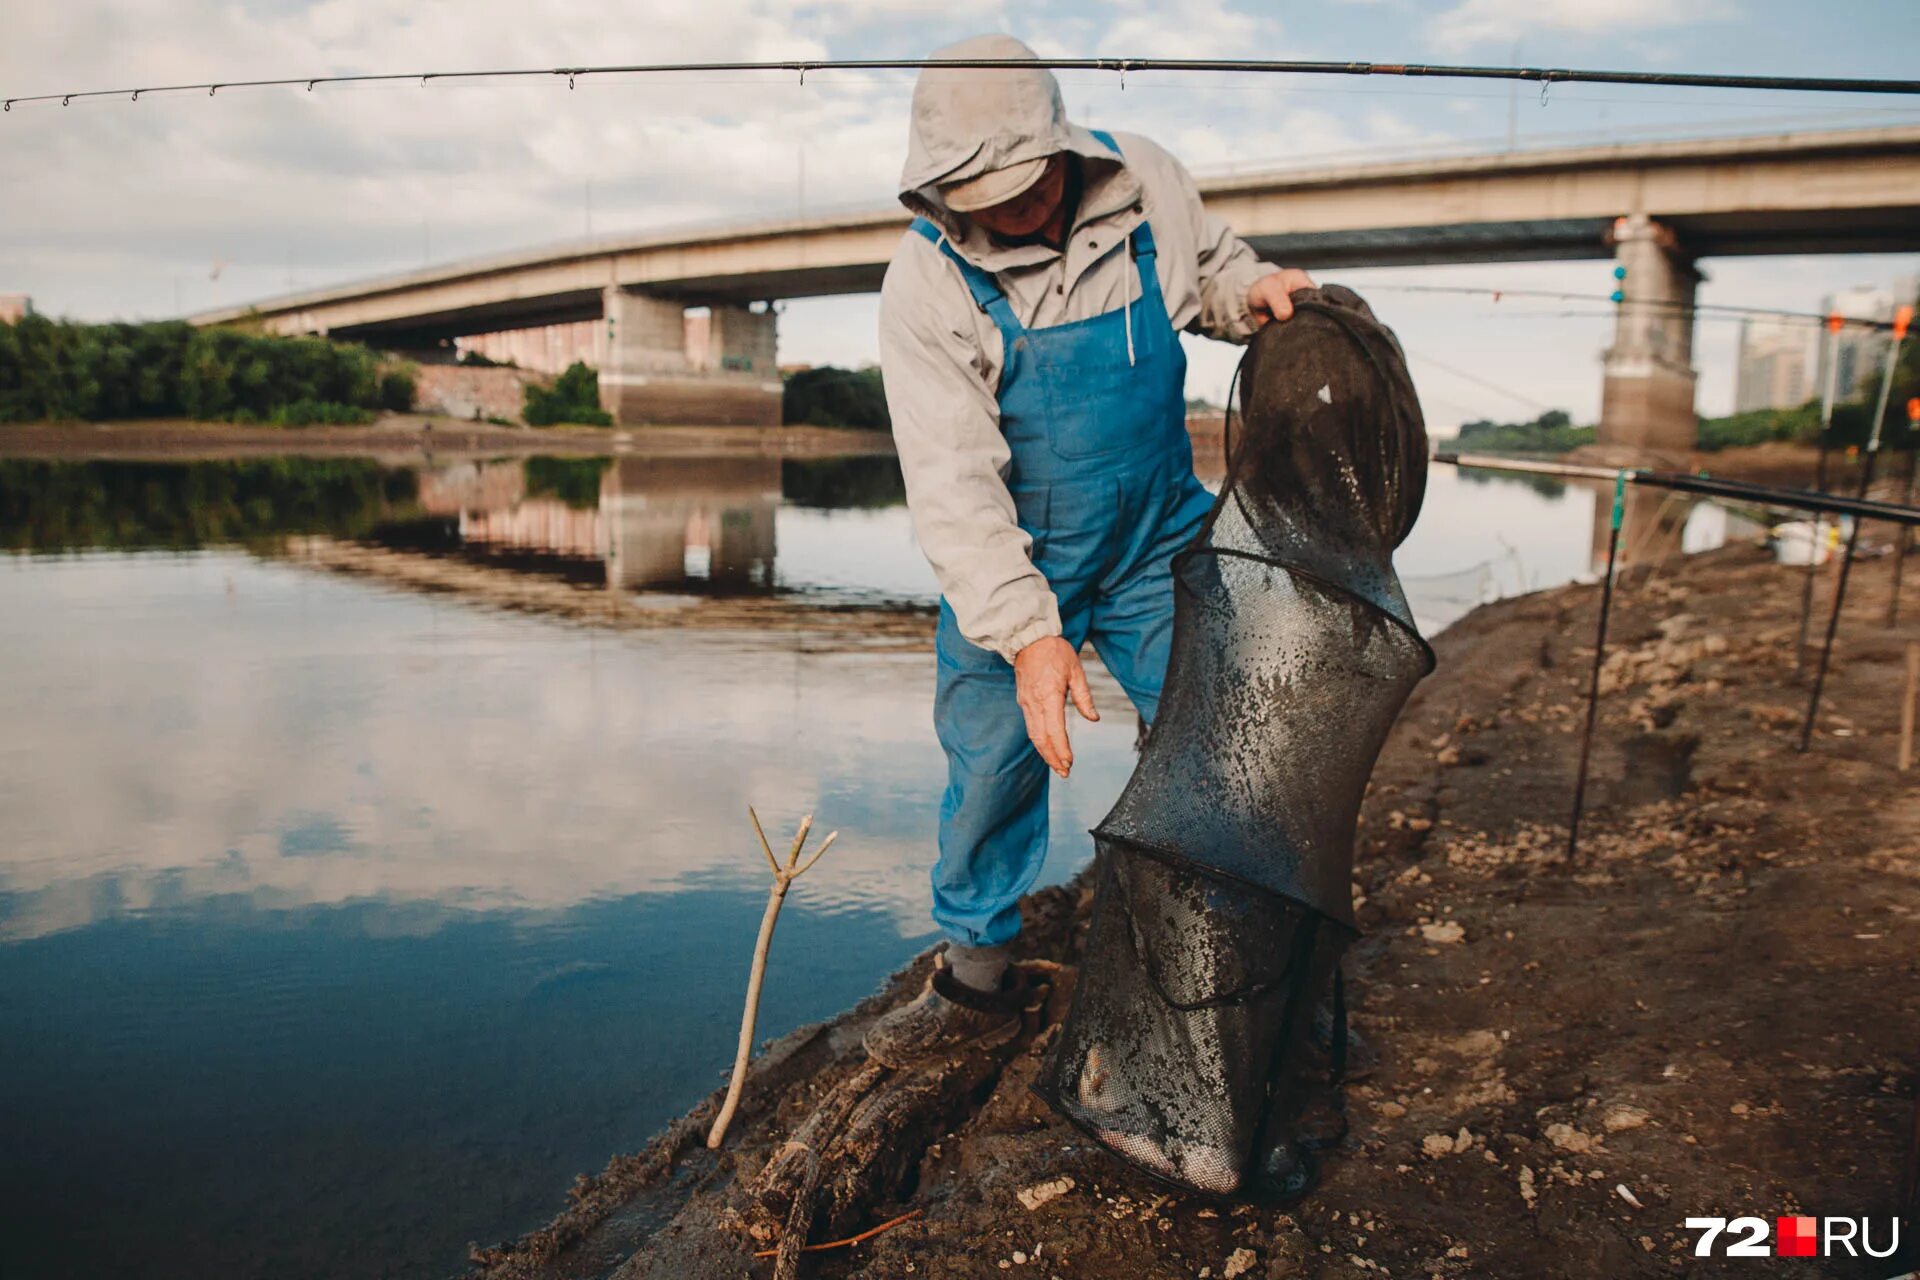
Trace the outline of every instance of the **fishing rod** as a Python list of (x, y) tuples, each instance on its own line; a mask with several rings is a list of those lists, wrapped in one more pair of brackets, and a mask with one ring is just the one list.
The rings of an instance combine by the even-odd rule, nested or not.
[(1627, 484), (1740, 500), (1764, 507), (1883, 520), (1906, 526), (1920, 526), (1920, 507), (1782, 486), (1774, 486), (1710, 476), (1703, 473), (1687, 473), (1526, 460), (1493, 455), (1438, 451), (1433, 456), (1433, 461), (1459, 467), (1608, 481), (1624, 474)]
[(1570, 862), (1576, 855), (1600, 691), (1600, 685), (1618, 556), (1624, 519), (1626, 474), (1619, 472), (1615, 474), (1605, 571), (1602, 583), (1602, 599), (1598, 615), (1594, 659), (1590, 670), (1587, 708), (1569, 824), (1567, 857)]
[[(1809, 747), (1824, 684), (1863, 523), (1857, 518), (1850, 529), (1835, 589), (1825, 637), (1797, 747), (1798, 751), (1805, 752)], [(1858, 486), (1859, 497), (1864, 498), (1873, 480), (1882, 442), (1882, 430), (1900, 354), (1913, 313), (1913, 307), (1902, 307), (1896, 315), (1894, 328), (1888, 344), (1881, 386)]]
[[(1830, 323), (1823, 339), (1825, 346), (1821, 356), (1827, 371), (1821, 399), (1821, 414), (1814, 488), (1823, 493), (1827, 491), (1832, 422), (1837, 392), (1838, 342), (1839, 327)], [(1810, 533), (1795, 654), (1794, 679), (1796, 683), (1803, 679), (1814, 583), (1818, 557), (1815, 545), (1820, 535), (1820, 523), (1816, 520)]]
[(1584, 302), (1609, 305), (1615, 310), (1626, 306), (1697, 319), (1728, 319), (1754, 317), (1821, 325), (1831, 331), (1850, 328), (1879, 332), (1892, 331), (1895, 320), (1848, 316), (1837, 313), (1818, 313), (1719, 303), (1688, 303), (1663, 299), (1617, 299), (1610, 295), (1543, 289), (1400, 284), (1388, 282), (1369, 283), (1369, 291), (1477, 296), (1485, 296), (1497, 301), (1507, 297)]
[(1153, 58), (980, 58), (826, 59), (617, 64), (613, 65), (325, 75), (229, 80), (10, 96), (1, 104), (8, 113), (15, 104), (125, 97), (136, 102), (143, 95), (205, 91), (211, 97), (222, 89), (304, 86), (309, 91), (321, 84), (367, 83), (508, 78), (565, 78), (572, 89), (581, 77), (697, 73), (774, 72), (797, 74), (802, 85), (810, 72), (835, 70), (868, 71), (922, 70), (930, 68), (996, 70), (1021, 69), (1079, 70), (1117, 73), (1124, 89), (1126, 75), (1137, 71), (1462, 79), (1540, 83), (1543, 105), (1554, 83), (1665, 86), (1826, 93), (1920, 95), (1920, 80), (1908, 79), (1707, 74), (1444, 64), (1379, 63), (1366, 61), (1240, 60)]

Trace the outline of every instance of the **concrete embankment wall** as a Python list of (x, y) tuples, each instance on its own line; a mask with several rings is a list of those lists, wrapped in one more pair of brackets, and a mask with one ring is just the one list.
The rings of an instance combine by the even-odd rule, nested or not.
[(528, 370), (505, 367), (423, 364), (418, 367), (416, 375), (416, 408), (418, 412), (469, 420), (496, 418), (514, 422), (521, 421), (524, 404), (524, 390), (527, 384), (548, 381), (544, 375)]

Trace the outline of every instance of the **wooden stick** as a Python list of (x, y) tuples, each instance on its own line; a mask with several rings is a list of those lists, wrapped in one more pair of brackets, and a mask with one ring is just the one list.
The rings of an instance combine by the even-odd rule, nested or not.
[(758, 934), (751, 965), (742, 1022), (729, 1087), (722, 1106), (709, 1133), (706, 1146), (718, 1150), (739, 1105), (750, 1059), (757, 1014), (773, 933), (785, 897), (793, 881), (815, 864), (839, 834), (835, 831), (804, 866), (795, 867), (813, 823), (813, 815), (809, 814), (801, 822), (784, 867), (776, 862), (754, 809), (748, 809), (764, 855), (773, 871), (773, 882)]
[(827, 851), (837, 838), (838, 832), (831, 832), (820, 848), (811, 855), (807, 861), (792, 873), (792, 878), (797, 879), (813, 866)]
[(1920, 697), (1920, 640), (1909, 640), (1906, 649), (1906, 678), (1901, 713), (1901, 729), (1898, 762), (1899, 771), (1904, 772), (1910, 770), (1913, 760), (1917, 710), (1916, 702)]
[(809, 812), (803, 819), (797, 832), (788, 856), (786, 864), (787, 873), (791, 873), (796, 863), (810, 831), (814, 816)]
[(781, 869), (775, 858), (753, 806), (749, 806), (749, 814), (759, 843), (770, 869), (776, 878), (780, 875)]
[[(817, 1252), (852, 1246), (868, 1240), (921, 1215), (924, 1210), (916, 1208), (851, 1237), (836, 1241), (805, 1245), (802, 1252)], [(776, 1248), (756, 1251), (753, 1256), (757, 1258), (775, 1257), (780, 1250)]]

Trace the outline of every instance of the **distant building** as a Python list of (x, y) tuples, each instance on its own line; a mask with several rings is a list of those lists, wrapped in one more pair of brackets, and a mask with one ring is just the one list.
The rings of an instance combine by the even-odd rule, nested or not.
[(25, 316), (34, 313), (30, 296), (23, 294), (0, 294), (0, 322), (16, 323)]
[(1740, 333), (1734, 412), (1796, 407), (1814, 396), (1812, 387), (1814, 332), (1804, 321), (1767, 317), (1754, 317), (1743, 320)]
[[(1813, 386), (1814, 394), (1823, 394), (1827, 375), (1828, 351), (1832, 350), (1836, 368), (1835, 399), (1843, 402), (1871, 389), (1884, 364), (1887, 340), (1884, 332), (1847, 326), (1832, 340), (1822, 333)], [(1822, 311), (1851, 319), (1891, 321), (1897, 306), (1912, 303), (1919, 281), (1908, 277), (1889, 287), (1861, 286), (1834, 294), (1824, 300)]]

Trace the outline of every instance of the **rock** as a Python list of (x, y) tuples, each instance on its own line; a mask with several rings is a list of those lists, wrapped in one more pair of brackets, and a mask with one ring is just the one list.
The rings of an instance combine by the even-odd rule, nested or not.
[(1530, 1209), (1537, 1205), (1537, 1191), (1535, 1185), (1535, 1176), (1530, 1167), (1522, 1166), (1519, 1171), (1518, 1178), (1518, 1184), (1519, 1192), (1523, 1200)]
[(1545, 1132), (1546, 1138), (1557, 1148), (1577, 1153), (1587, 1153), (1596, 1149), (1599, 1145), (1598, 1139), (1577, 1129), (1567, 1123), (1557, 1123), (1548, 1126)]
[(1465, 932), (1463, 926), (1453, 921), (1442, 921), (1420, 925), (1420, 930), (1423, 937), (1428, 942), (1438, 944), (1452, 944), (1464, 942)]
[(1643, 1127), (1650, 1119), (1649, 1113), (1643, 1109), (1629, 1105), (1617, 1105), (1606, 1112), (1603, 1118), (1603, 1126), (1609, 1132), (1618, 1132)]
[(1630, 806), (1641, 806), (1679, 798), (1691, 788), (1693, 757), (1700, 744), (1699, 735), (1671, 732), (1645, 732), (1632, 735), (1623, 745), (1625, 767), (1617, 802)]
[(1259, 1259), (1251, 1248), (1242, 1247), (1236, 1249), (1226, 1262), (1222, 1271), (1223, 1280), (1233, 1280), (1250, 1272)]
[(1033, 1211), (1073, 1191), (1076, 1185), (1075, 1180), (1067, 1175), (1019, 1189), (1016, 1193), (1017, 1200), (1029, 1211)]
[(1453, 1154), (1466, 1152), (1472, 1150), (1478, 1140), (1467, 1127), (1462, 1127), (1455, 1136), (1451, 1136), (1441, 1133), (1427, 1135), (1422, 1141), (1422, 1152), (1429, 1157), (1437, 1159)]
[(1499, 1052), (1501, 1045), (1500, 1038), (1492, 1031), (1483, 1029), (1468, 1032), (1449, 1042), (1448, 1047), (1455, 1053), (1465, 1058), (1476, 1059), (1490, 1058)]

